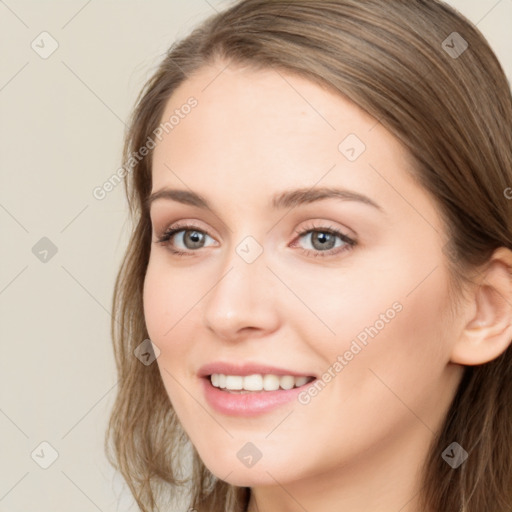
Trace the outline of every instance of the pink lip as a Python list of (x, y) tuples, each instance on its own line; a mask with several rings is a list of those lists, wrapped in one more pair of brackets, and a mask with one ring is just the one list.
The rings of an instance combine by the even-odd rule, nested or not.
[[(231, 416), (248, 417), (254, 416), (268, 412), (284, 404), (292, 401), (314, 381), (304, 385), (287, 390), (252, 392), (245, 394), (233, 393), (217, 388), (212, 385), (209, 377), (206, 376), (201, 379), (206, 400), (210, 406), (220, 413)], [(254, 373), (274, 373), (275, 369), (273, 372), (251, 372)]]
[(206, 377), (213, 374), (220, 374), (245, 376), (255, 374), (259, 374), (288, 375), (296, 377), (304, 376), (307, 377), (315, 376), (310, 373), (300, 373), (292, 370), (284, 369), (257, 363), (250, 363), (239, 365), (221, 362), (216, 362), (202, 366), (198, 372), (199, 377)]

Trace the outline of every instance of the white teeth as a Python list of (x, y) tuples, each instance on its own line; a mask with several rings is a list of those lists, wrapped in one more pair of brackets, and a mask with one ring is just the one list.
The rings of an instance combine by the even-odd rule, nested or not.
[(256, 374), (252, 375), (251, 375), (243, 377), (243, 389), (250, 391), (258, 391), (262, 389), (263, 387), (263, 379), (262, 375)]
[(308, 381), (308, 377), (297, 377), (295, 381), (295, 385), (298, 387), (303, 385), (307, 383)]
[(280, 382), (280, 378), (278, 376), (274, 375), (265, 375), (263, 378), (263, 389), (267, 391), (270, 391), (279, 389)]
[(280, 377), (280, 387), (286, 390), (288, 389), (292, 389), (294, 386), (295, 382), (295, 378), (292, 376), (284, 376)]
[(243, 382), (244, 378), (242, 376), (238, 376), (226, 375), (226, 389), (235, 390), (241, 390), (243, 387)]
[(288, 390), (297, 387), (302, 386), (314, 378), (307, 377), (281, 376), (270, 374), (263, 375), (261, 374), (254, 374), (246, 376), (229, 375), (221, 374), (211, 374), (211, 382), (213, 386), (218, 388), (236, 391), (271, 391), (280, 389)]

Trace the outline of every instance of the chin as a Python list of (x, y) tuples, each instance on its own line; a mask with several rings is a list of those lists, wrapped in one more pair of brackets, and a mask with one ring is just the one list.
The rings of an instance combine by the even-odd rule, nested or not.
[(266, 486), (272, 486), (276, 485), (276, 480), (283, 484), (301, 478), (301, 475), (295, 475), (290, 472), (289, 463), (284, 466), (280, 463), (273, 464), (270, 459), (265, 462), (265, 456), (251, 466), (253, 467), (247, 467), (240, 461), (237, 458), (221, 461), (212, 454), (212, 458), (201, 459), (209, 471), (221, 480), (233, 485), (241, 487)]
[[(263, 468), (257, 469), (255, 467), (244, 469), (230, 469), (226, 467), (224, 472), (222, 473), (216, 470), (218, 468), (213, 468), (215, 471), (210, 470), (215, 476), (231, 485), (242, 487), (267, 486), (275, 485), (275, 481)], [(281, 479), (277, 476), (277, 480), (281, 483)], [(269, 469), (270, 474), (274, 475), (271, 469)]]

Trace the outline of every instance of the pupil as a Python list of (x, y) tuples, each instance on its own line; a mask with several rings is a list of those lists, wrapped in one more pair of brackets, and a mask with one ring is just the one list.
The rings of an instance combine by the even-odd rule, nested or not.
[[(334, 237), (332, 234), (323, 232), (317, 232), (313, 234), (313, 246), (316, 248), (323, 249), (327, 248), (328, 249), (334, 247)], [(315, 247), (315, 242), (320, 242), (320, 243), (319, 247)]]
[(186, 241), (190, 241), (193, 247), (191, 248), (198, 248), (194, 245), (199, 244), (200, 247), (202, 235), (199, 232), (195, 231), (190, 231), (186, 233), (185, 238)]

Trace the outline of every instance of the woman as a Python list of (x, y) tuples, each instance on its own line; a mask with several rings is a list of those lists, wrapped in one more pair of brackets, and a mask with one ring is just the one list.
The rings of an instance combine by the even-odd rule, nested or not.
[(272, 0), (243, 0), (211, 18), (173, 47), (140, 95), (126, 139), (125, 160), (127, 195), (135, 226), (115, 287), (112, 331), (120, 384), (106, 440), (109, 457), (126, 479), (142, 511), (168, 505), (163, 495), (189, 492), (186, 505), (197, 511), (296, 511), (509, 512), (512, 508), (512, 372), (512, 257), (512, 103), (508, 82), (493, 52), (477, 29), (451, 8), (435, 0)]

